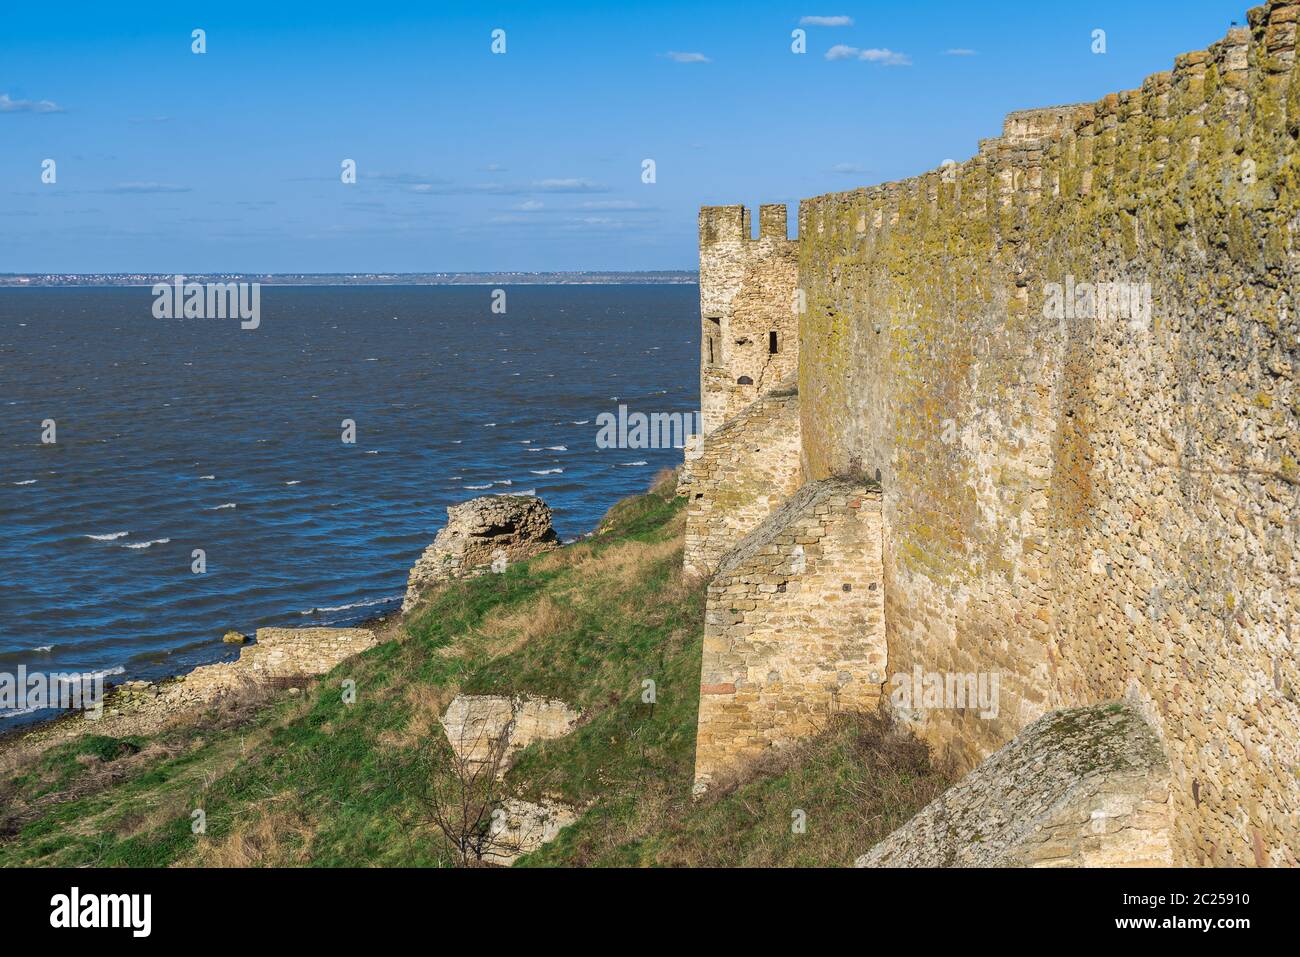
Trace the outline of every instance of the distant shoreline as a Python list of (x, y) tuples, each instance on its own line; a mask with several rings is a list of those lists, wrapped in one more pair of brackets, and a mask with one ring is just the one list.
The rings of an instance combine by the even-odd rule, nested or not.
[[(278, 286), (313, 286), (516, 285), (698, 285), (698, 271), (657, 271), (635, 272), (608, 271), (604, 272), (563, 272), (405, 273), (313, 274), (284, 273), (276, 274), (241, 273), (183, 273), (185, 281), (197, 283), (214, 282), (250, 282)], [(158, 283), (175, 283), (176, 273), (114, 273), (24, 274), (0, 274), (0, 288), (135, 287), (150, 287)]]

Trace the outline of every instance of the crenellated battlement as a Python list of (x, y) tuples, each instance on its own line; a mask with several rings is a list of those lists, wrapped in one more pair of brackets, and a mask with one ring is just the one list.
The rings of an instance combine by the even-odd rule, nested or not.
[(701, 207), (699, 217), (700, 244), (702, 248), (723, 243), (764, 240), (787, 240), (787, 208), (785, 204), (764, 204), (759, 207), (759, 236), (753, 237), (751, 213), (747, 206), (739, 205)]
[(750, 210), (741, 204), (730, 206), (709, 206), (701, 207), (699, 217), (700, 247), (713, 246), (721, 243), (740, 242), (750, 238)]

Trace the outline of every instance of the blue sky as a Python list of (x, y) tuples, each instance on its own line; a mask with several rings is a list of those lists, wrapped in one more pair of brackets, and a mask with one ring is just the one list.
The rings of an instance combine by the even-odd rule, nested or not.
[[(567, 3), (101, 3), (11, 3), (0, 38), (0, 272), (159, 271), (358, 271), (688, 269), (696, 267), (696, 211), (699, 204), (781, 202), (907, 176), (973, 154), (980, 138), (995, 135), (1009, 110), (1094, 99), (1170, 67), (1176, 53), (1206, 47), (1245, 15), (1235, 0), (911, 2)], [(807, 53), (791, 53), (791, 32), (807, 17), (852, 21), (844, 25), (806, 24)], [(357, 184), (339, 182), (343, 159), (357, 162)], [(191, 53), (191, 30), (206, 30), (207, 53)], [(57, 183), (41, 183), (42, 160), (56, 160)], [(491, 53), (491, 32), (506, 30), (506, 54)], [(1093, 55), (1091, 33), (1106, 30), (1107, 53)], [(655, 160), (656, 183), (642, 183), (642, 160)]]

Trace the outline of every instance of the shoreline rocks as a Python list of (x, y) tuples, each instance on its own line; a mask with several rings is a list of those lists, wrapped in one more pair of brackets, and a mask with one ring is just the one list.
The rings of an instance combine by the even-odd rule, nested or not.
[(483, 496), (447, 508), (448, 522), (412, 567), (401, 611), (404, 615), (416, 606), (423, 591), (435, 584), (454, 579), (503, 572), (511, 564), (559, 547), (558, 536), (553, 527), (551, 509), (536, 496)]
[(15, 729), (10, 741), (32, 740), (32, 736), (53, 739), (75, 737), (86, 732), (117, 735), (152, 733), (172, 720), (198, 715), (203, 708), (256, 688), (272, 688), (325, 674), (341, 662), (377, 644), (381, 639), (372, 628), (263, 628), (256, 631), (256, 643), (243, 645), (236, 660), (198, 666), (188, 673), (155, 681), (130, 680), (110, 689), (103, 702), (102, 717), (92, 718), (90, 714), (66, 713), (26, 729)]

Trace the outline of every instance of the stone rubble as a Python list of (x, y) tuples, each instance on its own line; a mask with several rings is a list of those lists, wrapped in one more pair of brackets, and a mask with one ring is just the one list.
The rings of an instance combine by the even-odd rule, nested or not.
[(407, 589), (401, 610), (404, 615), (415, 607), (423, 591), (434, 584), (455, 579), (502, 572), (511, 564), (559, 547), (558, 537), (553, 527), (551, 510), (541, 499), (534, 496), (501, 495), (480, 497), (447, 508), (448, 522), (410, 570)]

